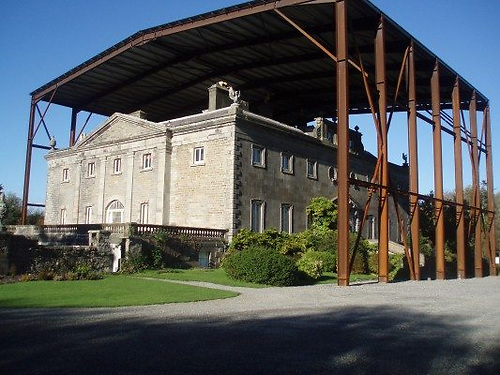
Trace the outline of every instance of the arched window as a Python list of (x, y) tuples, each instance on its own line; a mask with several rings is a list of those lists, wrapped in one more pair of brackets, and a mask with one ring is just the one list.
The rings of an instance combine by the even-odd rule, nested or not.
[(116, 200), (112, 200), (114, 201), (110, 202), (106, 209), (106, 218), (107, 223), (121, 223), (123, 222), (124, 214), (124, 207), (123, 205), (120, 201)]

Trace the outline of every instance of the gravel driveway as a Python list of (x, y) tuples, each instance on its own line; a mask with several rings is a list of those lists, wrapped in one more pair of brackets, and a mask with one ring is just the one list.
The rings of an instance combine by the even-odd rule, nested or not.
[[(259, 289), (220, 287), (241, 292), (239, 297), (224, 300), (127, 308), (95, 309), (0, 309), (0, 374), (500, 374), (500, 277), (488, 277), (480, 279), (408, 282), (389, 284), (361, 284), (345, 288), (329, 285)], [(210, 286), (202, 283), (192, 284)]]

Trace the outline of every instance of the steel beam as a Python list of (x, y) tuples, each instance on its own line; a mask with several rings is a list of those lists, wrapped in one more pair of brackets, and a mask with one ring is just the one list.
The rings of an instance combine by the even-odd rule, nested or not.
[(486, 162), (487, 182), (488, 204), (488, 213), (489, 231), (488, 236), (489, 242), (490, 264), (490, 275), (497, 275), (495, 262), (496, 250), (495, 218), (494, 196), (493, 161), (491, 129), (491, 122), (489, 105), (485, 109), (486, 131), (485, 139), (486, 143)]
[(335, 5), (336, 29), (336, 42), (337, 62), (336, 69), (337, 90), (338, 146), (337, 150), (338, 170), (338, 286), (349, 286), (348, 270), (349, 266), (349, 114), (348, 57), (347, 9), (347, 0), (336, 0)]
[(387, 119), (387, 92), (386, 83), (385, 50), (385, 37), (384, 18), (381, 17), (375, 39), (375, 55), (376, 83), (379, 96), (378, 106), (379, 122), (381, 133), (379, 140), (378, 150), (379, 158), (381, 158), (381, 177), (380, 182), (382, 186), (379, 197), (379, 224), (378, 265), (378, 280), (385, 283), (389, 282), (388, 250), (389, 240), (389, 203), (387, 187), (389, 186), (388, 156), (387, 134), (388, 136)]
[(481, 222), (480, 218), (481, 216), (480, 207), (481, 203), (480, 201), (479, 178), (479, 156), (477, 134), (477, 104), (476, 93), (474, 92), (471, 99), (469, 108), (470, 122), (470, 127), (472, 146), (472, 174), (473, 194), (474, 220), (473, 222), (475, 231), (474, 250), (474, 259), (475, 277), (483, 277), (482, 260)]
[(69, 146), (71, 147), (75, 144), (76, 140), (76, 129), (78, 112), (80, 111), (76, 110), (78, 109), (72, 108), (71, 119), (70, 131), (69, 140)]
[(417, 195), (419, 191), (418, 170), (418, 138), (417, 131), (416, 86), (415, 75), (414, 52), (414, 43), (412, 42), (409, 50), (408, 59), (408, 123), (409, 162), (410, 182), (409, 191), (413, 193), (410, 197), (410, 223), (411, 233), (412, 255), (414, 265), (415, 279), (420, 281), (420, 244), (419, 240), (420, 228), (420, 212)]
[(29, 199), (29, 191), (30, 179), (32, 156), (33, 143), (35, 131), (34, 123), (35, 121), (37, 102), (32, 99), (31, 103), (28, 129), (27, 144), (26, 152), (25, 169), (24, 180), (23, 197), (21, 211), (21, 224), (24, 225), (27, 223), (27, 211)]
[(457, 254), (457, 275), (459, 279), (466, 279), (465, 260), (465, 221), (463, 203), (464, 205), (463, 176), (462, 149), (460, 111), (460, 96), (459, 77), (457, 77), (455, 83), (452, 94), (453, 115), (454, 141), (455, 173), (456, 211), (456, 232)]
[(445, 279), (444, 238), (444, 233), (443, 196), (443, 177), (442, 154), (441, 114), (440, 101), (439, 63), (436, 61), (431, 80), (432, 114), (434, 124), (433, 131), (433, 144), (434, 166), (435, 203), (435, 215), (436, 219), (435, 230), (435, 243), (436, 265), (436, 277), (439, 281)]

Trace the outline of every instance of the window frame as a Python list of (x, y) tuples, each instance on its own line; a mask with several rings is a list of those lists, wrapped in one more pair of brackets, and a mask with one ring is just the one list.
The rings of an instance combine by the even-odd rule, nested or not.
[(67, 209), (65, 208), (61, 208), (60, 211), (60, 217), (59, 219), (60, 225), (66, 225), (67, 219)]
[(68, 182), (70, 181), (70, 177), (69, 168), (63, 168), (62, 171), (62, 181), (63, 183)]
[[(318, 164), (316, 160), (312, 159), (307, 159), (306, 164), (306, 174), (307, 178), (317, 180), (318, 178)], [(309, 168), (310, 164), (312, 167), (312, 173), (309, 173)]]
[(88, 162), (87, 164), (86, 177), (88, 178), (92, 178), (96, 176), (96, 163), (94, 162)]
[[(252, 199), (250, 203), (250, 230), (256, 233), (260, 233), (264, 232), (265, 228), (265, 201), (258, 199)], [(255, 208), (258, 208), (256, 213)]]
[(92, 206), (86, 206), (85, 209), (85, 224), (92, 224), (93, 208)]
[[(252, 144), (251, 153), (251, 165), (255, 167), (262, 168), (266, 168), (266, 148), (255, 144)], [(255, 155), (259, 154), (260, 161), (256, 161)]]
[[(280, 208), (280, 231), (285, 233), (289, 233), (289, 234), (293, 233), (293, 205), (288, 203), (281, 203)], [(288, 220), (284, 220), (286, 214)], [(285, 224), (287, 224), (288, 228), (285, 228)], [(286, 213), (285, 213), (284, 209), (286, 209)]]
[(140, 203), (139, 224), (149, 224), (149, 202), (142, 202), (143, 203)]
[(152, 153), (150, 152), (146, 153), (143, 153), (142, 156), (141, 169), (144, 170), (149, 170), (153, 169), (152, 165), (153, 159)]
[(193, 154), (192, 165), (205, 165), (205, 147), (203, 146), (198, 146), (193, 148)]
[(122, 172), (122, 158), (120, 157), (118, 157), (113, 159), (113, 174), (121, 174)]
[[(286, 152), (281, 152), (281, 158), (280, 156), (281, 162), (281, 172), (287, 174), (294, 174), (294, 155), (290, 153)], [(285, 167), (285, 162), (286, 160), (287, 168), (285, 168)]]

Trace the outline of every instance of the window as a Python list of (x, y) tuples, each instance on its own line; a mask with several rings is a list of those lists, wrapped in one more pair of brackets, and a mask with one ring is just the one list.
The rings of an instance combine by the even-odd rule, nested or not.
[(64, 168), (62, 171), (62, 181), (65, 182), (69, 182), (69, 170), (68, 168)]
[(202, 146), (200, 147), (195, 147), (193, 150), (193, 164), (196, 165), (203, 165), (204, 163), (204, 147)]
[(290, 154), (286, 153), (282, 153), (281, 156), (281, 171), (285, 173), (293, 173), (293, 156)]
[(368, 216), (367, 219), (368, 224), (367, 227), (367, 239), (376, 239), (376, 222), (374, 216)]
[(289, 204), (282, 204), (281, 207), (281, 222), (280, 229), (281, 227), (281, 232), (292, 233), (293, 229), (293, 206)]
[(89, 177), (95, 177), (95, 162), (91, 162), (87, 164), (87, 172), (86, 176)]
[(333, 167), (329, 167), (328, 172), (329, 179), (333, 182), (336, 183), (338, 178), (338, 172), (337, 168)]
[(106, 213), (107, 223), (121, 223), (123, 222), (124, 214), (124, 208), (123, 204), (119, 201), (117, 200), (113, 200), (115, 201), (110, 202), (106, 209)]
[(313, 179), (317, 179), (317, 162), (313, 160), (307, 159), (307, 169), (306, 174), (307, 172), (307, 177)]
[(252, 145), (252, 165), (254, 166), (261, 167), (265, 167), (266, 163), (265, 158), (265, 148), (256, 145)]
[(85, 208), (85, 224), (92, 224), (92, 206), (88, 206), (86, 207)]
[(147, 203), (141, 203), (140, 208), (140, 221), (139, 219), (140, 224), (149, 224), (149, 204)]
[(263, 232), (264, 228), (264, 202), (260, 200), (252, 200), (251, 203), (251, 230), (258, 233)]
[(152, 157), (151, 153), (147, 153), (142, 155), (142, 169), (152, 169)]
[(67, 220), (67, 212), (65, 208), (62, 208), (60, 211), (60, 223), (61, 225), (65, 225)]
[(113, 174), (120, 174), (122, 171), (122, 162), (121, 158), (117, 158), (113, 160)]

